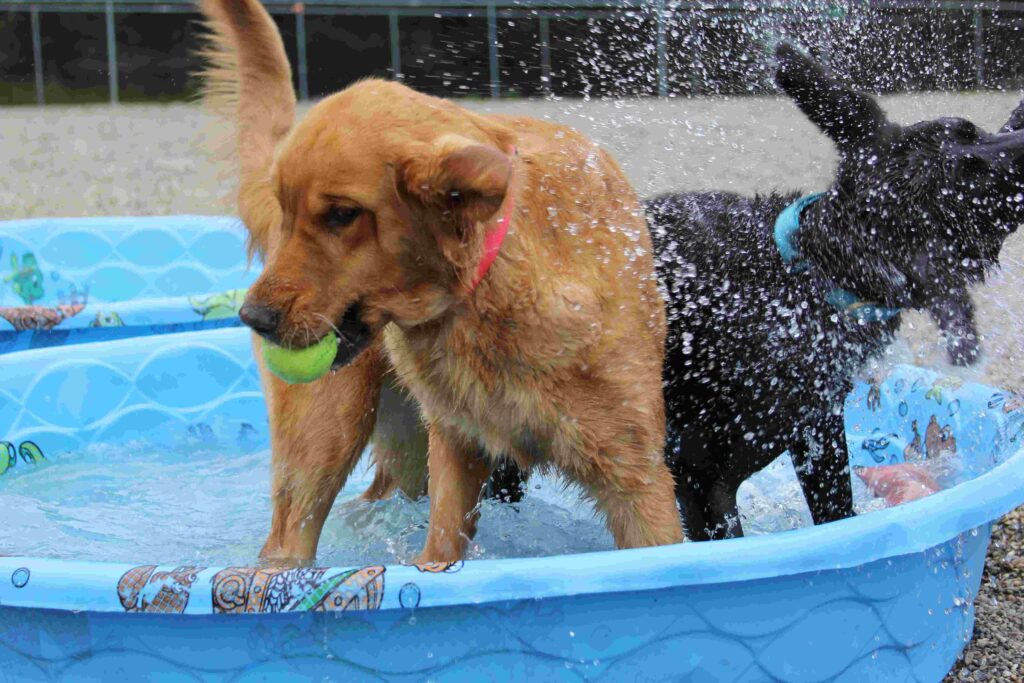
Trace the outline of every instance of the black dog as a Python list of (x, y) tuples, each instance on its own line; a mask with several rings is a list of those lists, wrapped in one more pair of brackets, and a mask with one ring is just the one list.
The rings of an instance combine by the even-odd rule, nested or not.
[(891, 341), (900, 324), (900, 309), (927, 309), (945, 333), (952, 362), (968, 364), (979, 355), (968, 285), (983, 280), (986, 270), (996, 263), (1003, 242), (1024, 217), (1024, 121), (1024, 102), (999, 134), (987, 134), (965, 119), (941, 119), (904, 127), (889, 122), (875, 100), (833, 81), (819, 65), (784, 43), (776, 49), (778, 84), (838, 147), (841, 159), (835, 183), (822, 196), (798, 199), (798, 194), (745, 197), (722, 193), (681, 194), (653, 199), (646, 205), (668, 299), (669, 325), (665, 393), (670, 436), (666, 455), (677, 479), (676, 490), (691, 540), (741, 535), (735, 500), (739, 484), (788, 449), (816, 524), (851, 516), (853, 509), (842, 405), (857, 371)]

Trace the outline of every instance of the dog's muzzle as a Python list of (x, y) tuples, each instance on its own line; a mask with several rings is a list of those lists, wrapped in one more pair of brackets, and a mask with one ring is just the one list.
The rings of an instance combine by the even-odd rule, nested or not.
[(341, 319), (336, 323), (336, 327), (339, 341), (336, 355), (331, 367), (335, 369), (348, 365), (367, 347), (372, 339), (372, 334), (369, 326), (364, 323), (361, 316), (361, 304), (357, 301), (347, 309)]
[(1024, 130), (1014, 130), (983, 136), (977, 143), (956, 145), (952, 148), (955, 156), (965, 159), (969, 158), (978, 159), (986, 163), (991, 169), (1006, 172), (1015, 171), (1020, 173), (1020, 165), (1024, 157)]

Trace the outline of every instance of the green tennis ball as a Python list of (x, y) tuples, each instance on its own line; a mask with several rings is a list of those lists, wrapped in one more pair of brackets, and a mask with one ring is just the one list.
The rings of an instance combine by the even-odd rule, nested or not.
[(336, 356), (338, 340), (336, 335), (332, 330), (316, 344), (300, 349), (288, 349), (263, 341), (263, 356), (269, 370), (275, 375), (289, 384), (307, 383), (318, 379), (328, 373)]

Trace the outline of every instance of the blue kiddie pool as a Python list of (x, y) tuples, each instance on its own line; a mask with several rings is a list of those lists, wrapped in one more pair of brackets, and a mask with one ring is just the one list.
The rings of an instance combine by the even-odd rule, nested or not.
[[(858, 466), (882, 467), (956, 451), (956, 484), (925, 498), (827, 525), (700, 544), (411, 566), (394, 563), (391, 545), (367, 559), (300, 568), (252, 566), (269, 521), (265, 485), (269, 437), (265, 410), (248, 334), (231, 312), (248, 282), (241, 231), (234, 221), (206, 218), (153, 219), (21, 222), (0, 227), (6, 274), (0, 275), (3, 311), (19, 322), (0, 331), (0, 498), (0, 670), (9, 680), (139, 680), (158, 672), (179, 680), (460, 680), (939, 681), (969, 640), (992, 521), (1024, 501), (1024, 398), (916, 368), (898, 367), (880, 388), (859, 385), (847, 401), (850, 451)], [(204, 514), (215, 503), (197, 491), (196, 470), (219, 497), (258, 507), (255, 526), (240, 513)], [(394, 510), (359, 507), (354, 535)], [(345, 557), (343, 548), (326, 535), (320, 557)], [(49, 326), (58, 314), (20, 309), (82, 306)]]
[(25, 220), (0, 223), (0, 353), (52, 345), (78, 343), (240, 325), (237, 315), (245, 289), (255, 278), (246, 258), (244, 229), (237, 219), (178, 215), (170, 218), (118, 218)]

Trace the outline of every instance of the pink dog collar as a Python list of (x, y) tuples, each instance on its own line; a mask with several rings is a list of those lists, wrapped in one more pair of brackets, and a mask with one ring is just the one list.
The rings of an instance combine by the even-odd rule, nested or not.
[[(472, 282), (469, 289), (471, 293), (482, 280), (497, 257), (508, 231), (513, 212), (513, 205), (510, 182), (506, 197), (504, 210), (494, 229), (485, 234), (483, 253)], [(513, 156), (517, 153), (514, 145), (509, 151)]]

